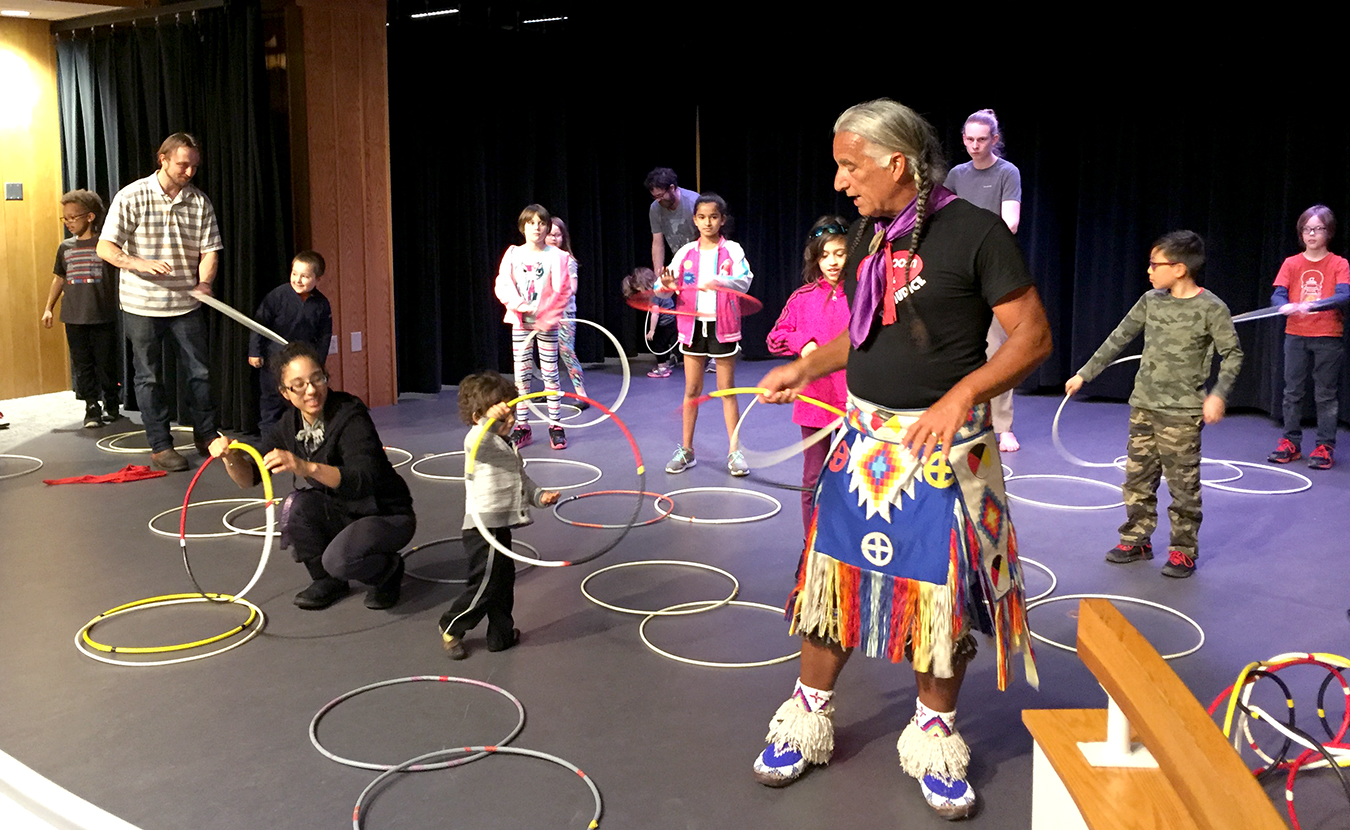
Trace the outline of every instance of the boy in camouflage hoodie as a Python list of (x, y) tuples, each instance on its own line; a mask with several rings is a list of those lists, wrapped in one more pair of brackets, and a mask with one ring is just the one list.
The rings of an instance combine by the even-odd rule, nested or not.
[[(1105, 555), (1108, 563), (1128, 563), (1152, 558), (1151, 535), (1157, 524), (1157, 489), (1161, 476), (1166, 475), (1172, 497), (1169, 507), (1171, 530), (1169, 560), (1162, 570), (1164, 576), (1183, 578), (1193, 574), (1198, 553), (1198, 532), (1202, 518), (1200, 473), (1201, 451), (1200, 433), (1204, 423), (1217, 423), (1225, 414), (1226, 398), (1239, 371), (1243, 356), (1228, 308), (1219, 298), (1201, 287), (1205, 257), (1202, 237), (1190, 231), (1174, 231), (1159, 238), (1152, 249), (1147, 272), (1154, 290), (1145, 293), (1087, 363), (1065, 384), (1066, 393), (1071, 396), (1096, 375), (1142, 330), (1144, 346), (1132, 396), (1125, 480), (1122, 490), (1128, 518), (1119, 529), (1120, 543)], [(1221, 359), (1217, 380), (1208, 395), (1203, 391), (1216, 351)]]

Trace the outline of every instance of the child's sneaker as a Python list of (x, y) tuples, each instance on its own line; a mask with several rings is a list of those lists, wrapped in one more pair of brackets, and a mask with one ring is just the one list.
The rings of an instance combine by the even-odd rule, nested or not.
[(668, 474), (679, 474), (697, 464), (692, 450), (682, 446), (677, 449), (670, 462), (666, 465), (665, 470)]
[(1122, 543), (1107, 551), (1105, 558), (1108, 563), (1122, 564), (1153, 559), (1153, 553), (1151, 543), (1137, 544), (1128, 544)]
[(740, 477), (748, 475), (750, 470), (741, 451), (735, 449), (727, 456), (727, 470), (734, 476)]
[(517, 450), (525, 447), (532, 443), (532, 429), (527, 425), (518, 425), (513, 430), (511, 434), (511, 442)]
[(671, 376), (672, 372), (670, 366), (663, 364), (659, 364), (647, 373), (648, 378), (666, 378)]
[(1269, 462), (1282, 464), (1289, 463), (1302, 457), (1299, 448), (1286, 438), (1281, 438), (1277, 447), (1268, 457)]
[(1308, 464), (1309, 468), (1316, 470), (1323, 470), (1330, 469), (1333, 465), (1333, 459), (1334, 449), (1329, 445), (1323, 444), (1319, 444), (1314, 451), (1310, 452)]
[(559, 426), (549, 426), (548, 431), (550, 441), (550, 445), (553, 450), (561, 450), (567, 448), (567, 442), (563, 428)]
[(462, 660), (467, 658), (468, 653), (461, 639), (444, 632), (442, 633), (443, 649), (448, 657), (453, 660)]
[(716, 358), (710, 358), (705, 366), (705, 372), (715, 374), (717, 370), (716, 362)]
[(1193, 557), (1172, 549), (1169, 553), (1169, 561), (1162, 569), (1162, 575), (1175, 578), (1183, 578), (1190, 577), (1195, 571), (1195, 565)]
[(103, 409), (103, 420), (107, 423), (112, 423), (120, 419), (121, 416), (118, 402), (114, 401), (105, 401)]
[(83, 423), (83, 427), (87, 429), (97, 428), (102, 426), (102, 410), (98, 403), (87, 404)]

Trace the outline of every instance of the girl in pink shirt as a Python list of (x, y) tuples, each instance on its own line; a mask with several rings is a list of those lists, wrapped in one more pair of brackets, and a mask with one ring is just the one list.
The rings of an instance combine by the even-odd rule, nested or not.
[[(817, 220), (810, 230), (804, 254), (803, 286), (791, 295), (767, 339), (768, 348), (774, 354), (788, 356), (805, 356), (846, 330), (849, 322), (849, 305), (840, 279), (847, 256), (846, 243), (848, 221), (838, 216), (824, 216)], [(828, 439), (814, 444), (804, 450), (802, 508), (804, 528), (809, 528), (814, 499), (814, 489), (830, 445)], [(842, 409), (846, 407), (847, 389), (844, 369), (814, 380), (800, 392)], [(793, 422), (799, 424), (804, 439), (833, 422), (835, 416), (813, 405), (796, 401), (793, 410)]]

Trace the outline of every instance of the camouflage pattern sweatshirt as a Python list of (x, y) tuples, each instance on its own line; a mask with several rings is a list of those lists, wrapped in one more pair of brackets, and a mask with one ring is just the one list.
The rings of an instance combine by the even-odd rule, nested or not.
[(1167, 290), (1150, 290), (1143, 295), (1087, 363), (1077, 372), (1086, 382), (1096, 377), (1114, 357), (1142, 331), (1144, 338), (1142, 357), (1129, 403), (1138, 409), (1194, 414), (1201, 413), (1205, 396), (1204, 385), (1209, 376), (1216, 351), (1221, 359), (1217, 378), (1211, 392), (1226, 401), (1241, 366), (1243, 355), (1228, 307), (1211, 292), (1203, 289), (1196, 296), (1183, 299), (1173, 297)]

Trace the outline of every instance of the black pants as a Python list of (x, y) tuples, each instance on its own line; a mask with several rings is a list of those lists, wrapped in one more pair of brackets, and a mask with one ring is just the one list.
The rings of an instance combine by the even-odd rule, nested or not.
[(343, 580), (353, 580), (373, 584), (389, 573), (399, 550), (410, 542), (417, 528), (414, 514), (400, 514), (358, 517), (348, 513), (344, 502), (320, 490), (296, 490), (286, 498), (282, 513), (282, 538), (292, 546), (294, 559), (306, 565), (314, 579), (327, 575)]
[(73, 368), (75, 392), (78, 398), (87, 404), (108, 403), (120, 405), (118, 358), (120, 345), (116, 337), (116, 323), (111, 322), (98, 324), (64, 324)]
[(264, 366), (260, 373), (260, 407), (259, 430), (260, 435), (267, 436), (270, 429), (281, 417), (289, 407), (289, 403), (282, 398), (278, 388), (278, 380), (269, 367)]
[[(488, 620), (487, 640), (489, 648), (503, 647), (510, 643), (514, 626), (512, 614), (514, 602), (515, 561), (491, 547), (476, 528), (463, 530), (463, 546), (468, 557), (469, 567), (465, 588), (439, 620), (441, 631), (460, 639), (486, 616)], [(511, 532), (509, 528), (491, 528), (492, 535), (508, 549), (511, 544)]]

